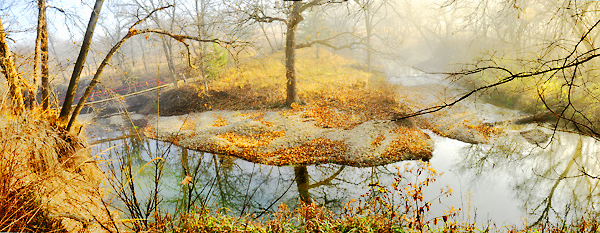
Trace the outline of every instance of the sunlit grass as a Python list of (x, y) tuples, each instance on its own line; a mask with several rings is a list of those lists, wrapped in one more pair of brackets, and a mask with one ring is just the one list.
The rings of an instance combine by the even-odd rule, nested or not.
[[(225, 100), (237, 100), (235, 101), (225, 101), (218, 98), (214, 99), (213, 108), (230, 110), (270, 108), (282, 105), (285, 99), (285, 86), (286, 80), (283, 53), (276, 53), (265, 57), (253, 59), (243, 60), (239, 66), (230, 68), (222, 72), (220, 77), (210, 82), (209, 87), (213, 91), (227, 93)], [(323, 95), (333, 96), (337, 91), (351, 89), (363, 89), (374, 75), (356, 68), (360, 66), (356, 61), (322, 50), (319, 59), (314, 58), (314, 50), (308, 49), (298, 50), (296, 64), (298, 88), (298, 93), (301, 99), (308, 103), (323, 101)]]

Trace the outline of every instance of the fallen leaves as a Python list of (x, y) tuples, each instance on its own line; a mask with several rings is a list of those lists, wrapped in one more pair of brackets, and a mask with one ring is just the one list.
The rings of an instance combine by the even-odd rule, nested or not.
[(428, 143), (429, 136), (423, 132), (418, 129), (405, 127), (399, 126), (401, 127), (396, 128), (395, 132), (397, 136), (390, 144), (386, 149), (384, 153), (382, 153), (381, 157), (389, 160), (396, 161), (410, 159), (426, 159), (430, 158), (433, 150), (432, 146)]
[(226, 119), (219, 115), (218, 117), (217, 115), (217, 119), (213, 122), (213, 126), (215, 127), (219, 127), (226, 126), (228, 123)]
[(222, 134), (217, 135), (217, 137), (224, 139), (230, 142), (234, 146), (241, 148), (257, 148), (265, 145), (269, 143), (276, 138), (281, 137), (285, 135), (285, 131), (268, 131), (262, 133), (246, 135), (241, 135), (234, 132), (230, 132)]
[(385, 135), (381, 134), (383, 135), (380, 135), (374, 139), (371, 143), (371, 147), (376, 148), (374, 147), (379, 147), (381, 145), (382, 141), (386, 139)]

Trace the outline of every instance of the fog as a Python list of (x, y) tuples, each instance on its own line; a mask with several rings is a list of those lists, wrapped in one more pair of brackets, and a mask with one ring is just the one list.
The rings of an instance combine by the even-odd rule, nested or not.
[[(304, 20), (297, 26), (297, 44), (323, 40), (335, 48), (345, 48), (335, 51), (366, 61), (366, 51), (370, 51), (374, 66), (392, 61), (400, 66), (413, 66), (424, 71), (437, 72), (449, 72), (486, 55), (504, 59), (522, 59), (537, 55), (553, 43), (565, 45), (575, 43), (593, 22), (589, 12), (596, 7), (596, 3), (585, 1), (562, 1), (549, 3), (544, 1), (430, 1), (384, 0), (378, 1), (356, 0), (314, 6), (302, 13)], [(207, 39), (218, 38), (224, 41), (239, 41), (247, 44), (235, 48), (229, 47), (231, 56), (247, 56), (264, 55), (283, 50), (285, 46), (285, 23), (280, 21), (262, 22), (259, 17), (286, 18), (286, 6), (291, 3), (280, 1), (251, 1), (247, 0), (225, 1), (206, 0), (190, 1), (107, 1), (102, 10), (98, 28), (94, 36), (92, 50), (86, 63), (87, 75), (91, 74), (108, 51), (124, 36), (131, 25), (154, 9), (171, 4), (175, 7), (161, 10), (135, 28), (161, 28), (176, 34), (192, 35)], [(89, 1), (49, 1), (48, 16), (51, 64), (60, 68), (53, 71), (54, 85), (60, 85), (66, 81), (60, 72), (70, 72), (68, 68), (73, 62), (79, 49), (93, 2)], [(187, 53), (184, 45), (174, 40), (162, 38), (156, 35), (142, 35), (130, 39), (120, 50), (111, 65), (114, 72), (120, 72), (140, 66), (141, 61), (165, 64), (167, 60), (147, 59), (143, 57), (164, 57), (165, 49), (177, 65), (175, 73), (185, 72)], [(29, 57), (33, 48), (37, 12), (35, 4), (18, 1), (4, 1), (0, 7), (13, 50), (21, 57)], [(192, 59), (198, 59), (199, 43), (190, 42)], [(313, 44), (323, 49), (334, 49), (330, 46)], [(546, 51), (556, 55), (559, 51)]]

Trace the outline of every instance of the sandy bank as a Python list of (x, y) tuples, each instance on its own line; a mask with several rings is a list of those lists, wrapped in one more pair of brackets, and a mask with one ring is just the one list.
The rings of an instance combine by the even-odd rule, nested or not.
[(332, 163), (356, 166), (374, 166), (404, 160), (429, 160), (433, 149), (433, 143), (429, 136), (416, 127), (401, 125), (393, 122), (372, 120), (364, 122), (352, 128), (327, 128), (319, 127), (316, 121), (303, 111), (290, 109), (277, 111), (248, 110), (244, 111), (210, 111), (179, 116), (161, 117), (149, 121), (151, 125), (145, 129), (146, 136), (163, 141), (170, 141), (179, 146), (205, 152), (226, 154), (241, 158), (258, 163), (274, 165), (313, 164)]

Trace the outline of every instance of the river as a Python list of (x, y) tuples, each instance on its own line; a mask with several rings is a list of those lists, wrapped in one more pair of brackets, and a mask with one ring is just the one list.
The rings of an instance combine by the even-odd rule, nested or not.
[[(558, 132), (540, 126), (531, 125), (508, 126), (506, 135), (487, 144), (470, 144), (428, 133), (435, 141), (431, 167), (441, 175), (423, 191), (425, 200), (433, 203), (428, 217), (435, 217), (454, 207), (462, 210), (455, 220), (475, 222), (478, 227), (488, 224), (521, 226), (531, 224), (539, 219), (554, 222), (561, 220), (569, 221), (598, 210), (598, 188), (600, 172), (597, 155), (600, 144), (593, 139), (570, 133)], [(192, 151), (163, 142), (133, 137), (92, 145), (93, 154), (103, 158), (101, 165), (106, 172), (135, 190), (135, 198), (143, 208), (154, 208), (147, 202), (157, 196), (163, 203), (160, 208), (171, 211), (185, 210), (190, 203), (217, 208), (226, 208), (234, 215), (253, 214), (260, 217), (264, 211), (274, 211), (281, 202), (293, 207), (298, 204), (301, 197), (308, 195), (316, 202), (338, 213), (350, 199), (360, 199), (363, 194), (369, 192), (369, 184), (377, 183), (391, 189), (391, 184), (399, 171), (407, 181), (417, 179), (403, 169), (407, 166), (417, 166), (417, 161), (407, 161), (376, 167), (360, 168), (335, 165), (325, 165), (301, 167), (260, 165), (227, 156)], [(467, 105), (478, 110), (482, 117), (490, 121), (496, 121), (519, 113), (471, 100)], [(410, 77), (415, 85), (427, 85), (444, 79), (422, 76), (420, 81), (414, 76), (405, 76), (406, 80), (392, 80), (410, 87)], [(549, 137), (548, 141), (532, 143), (521, 135), (533, 130)], [(132, 187), (121, 165), (131, 163), (133, 180)], [(450, 197), (440, 196), (440, 190), (448, 186), (454, 192)], [(116, 207), (120, 207), (127, 213), (122, 202), (109, 198)], [(130, 188), (118, 191), (131, 196)], [(96, 134), (91, 140), (110, 136)], [(160, 182), (153, 182), (160, 173)], [(188, 175), (192, 178), (189, 183), (185, 182)], [(302, 183), (302, 176), (309, 179)]]

